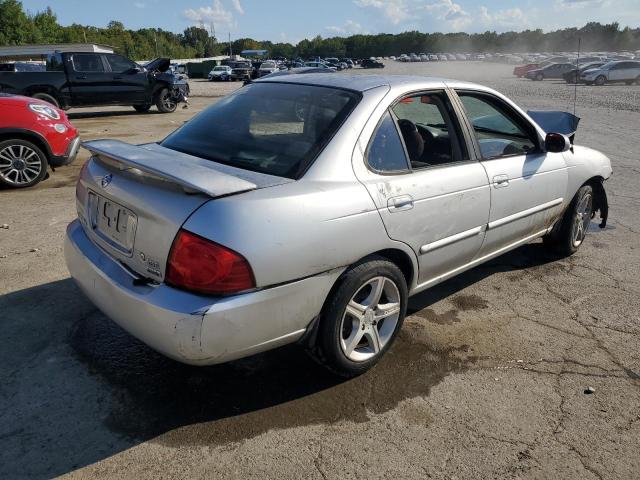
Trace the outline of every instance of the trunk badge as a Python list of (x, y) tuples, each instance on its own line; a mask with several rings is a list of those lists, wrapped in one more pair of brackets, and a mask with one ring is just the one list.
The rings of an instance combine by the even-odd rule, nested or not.
[(101, 183), (102, 188), (105, 188), (111, 183), (113, 176), (112, 174), (108, 174), (102, 178)]

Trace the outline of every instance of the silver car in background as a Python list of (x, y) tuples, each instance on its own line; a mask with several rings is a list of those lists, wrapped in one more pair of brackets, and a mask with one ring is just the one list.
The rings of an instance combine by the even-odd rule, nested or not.
[(602, 153), (575, 145), (562, 133), (547, 131), (508, 99), (487, 87), (463, 82), (420, 77), (316, 75), (268, 77), (242, 88), (206, 109), (159, 143), (136, 146), (113, 140), (98, 140), (84, 144), (94, 154), (83, 167), (77, 186), (77, 219), (69, 225), (64, 249), (69, 270), (83, 291), (106, 315), (156, 350), (179, 361), (197, 365), (226, 362), (297, 341), (306, 346), (312, 354), (339, 375), (350, 376), (365, 372), (389, 349), (404, 319), (408, 297), (541, 236), (547, 246), (566, 256), (575, 252), (583, 241), (594, 211), (606, 222), (607, 201), (603, 183), (612, 173), (610, 161)]

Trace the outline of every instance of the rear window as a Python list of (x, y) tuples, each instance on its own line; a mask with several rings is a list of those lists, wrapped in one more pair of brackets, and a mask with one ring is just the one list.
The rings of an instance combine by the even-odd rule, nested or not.
[(206, 109), (168, 137), (161, 143), (164, 147), (213, 161), (244, 169), (290, 178), (298, 178), (303, 174), (361, 98), (357, 93), (333, 88), (281, 83), (255, 83), (246, 86)]

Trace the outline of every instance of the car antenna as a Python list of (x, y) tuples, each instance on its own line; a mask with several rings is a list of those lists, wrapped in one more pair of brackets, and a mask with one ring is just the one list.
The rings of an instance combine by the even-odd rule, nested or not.
[(574, 118), (576, 114), (577, 92), (577, 87), (579, 80), (579, 63), (581, 47), (581, 37), (579, 37), (578, 40), (578, 49), (576, 61), (576, 76), (574, 84), (574, 104), (573, 112)]

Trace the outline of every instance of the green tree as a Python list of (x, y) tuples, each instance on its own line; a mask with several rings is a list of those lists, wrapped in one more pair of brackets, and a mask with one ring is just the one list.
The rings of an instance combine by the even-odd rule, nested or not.
[(35, 30), (33, 22), (26, 14), (23, 10), (22, 3), (15, 0), (0, 0), (0, 45), (19, 45), (35, 41)]

